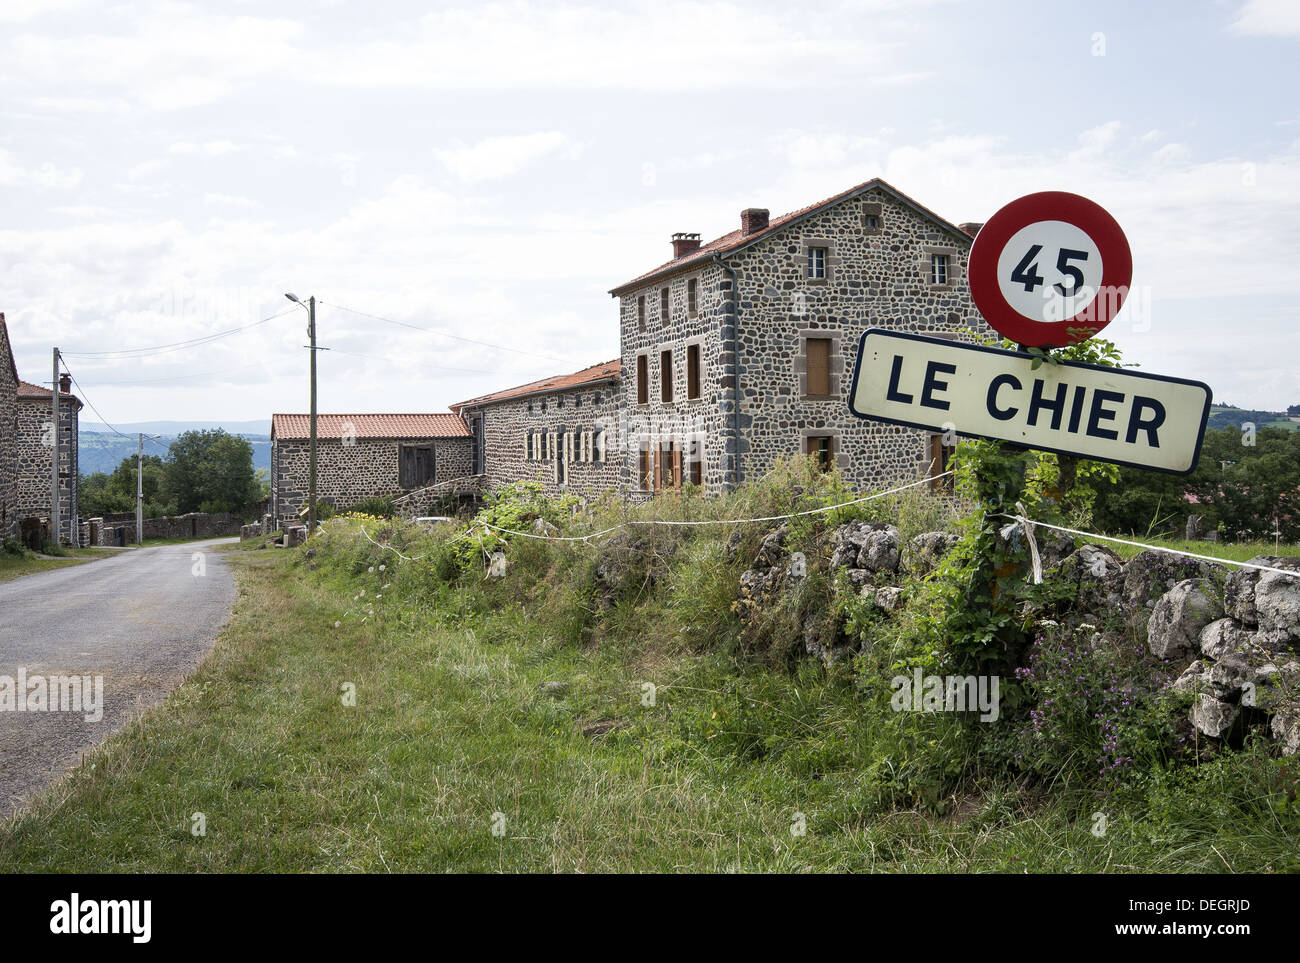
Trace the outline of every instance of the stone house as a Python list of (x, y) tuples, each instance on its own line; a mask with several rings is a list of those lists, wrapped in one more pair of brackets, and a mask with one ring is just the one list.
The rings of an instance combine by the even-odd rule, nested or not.
[[(54, 449), (51, 416), (51, 389), (20, 380), (17, 388), (18, 410), (18, 511), (21, 518), (48, 518), (50, 510), (51, 453)], [(57, 427), (59, 510), (62, 540), (80, 545), (79, 498), (79, 414), (84, 404), (71, 393), (71, 377), (64, 373), (59, 385), (59, 421)]]
[(19, 381), (3, 312), (0, 314), (0, 543), (18, 538), (20, 517), (17, 506), (18, 480), (18, 448), (17, 433), (18, 409), (17, 390)]
[(873, 326), (959, 339), (993, 334), (972, 305), (966, 277), (967, 256), (979, 224), (954, 225), (877, 178), (793, 213), (774, 218), (764, 209), (745, 209), (736, 230), (703, 244), (698, 234), (673, 234), (671, 259), (610, 291), (619, 301), (624, 436), (627, 446), (619, 485), (624, 491), (659, 491), (693, 483), (712, 493), (727, 490), (769, 471), (780, 456), (804, 452), (838, 468), (859, 489), (940, 472), (951, 451), (937, 434), (857, 419), (847, 406), (858, 339)]
[(621, 361), (615, 359), (571, 374), (547, 378), (464, 401), (452, 406), (452, 410), (463, 418), (474, 441), (474, 474), (483, 476), (484, 487), (493, 488), (519, 480), (541, 481), (549, 494), (568, 492), (591, 496), (619, 488), (623, 472), (620, 441), (621, 383)]
[[(459, 416), (447, 413), (417, 414), (317, 414), (317, 497), (343, 511), (367, 496), (399, 497), (444, 482), (473, 475), (474, 448), (468, 427)], [(271, 438), (271, 513), (276, 522), (296, 521), (307, 500), (309, 472), (309, 414), (273, 414)]]

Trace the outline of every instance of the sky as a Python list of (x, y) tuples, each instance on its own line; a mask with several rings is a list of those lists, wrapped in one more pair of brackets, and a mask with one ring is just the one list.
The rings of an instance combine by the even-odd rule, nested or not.
[(437, 411), (466, 398), (617, 357), (618, 311), (609, 289), (668, 259), (672, 232), (700, 231), (706, 240), (734, 229), (746, 206), (786, 213), (878, 176), (953, 222), (984, 221), (1013, 198), (1038, 190), (1073, 190), (1108, 208), (1126, 232), (1134, 255), (1134, 294), (1105, 334), (1145, 370), (1207, 381), (1219, 402), (1273, 410), (1300, 403), (1300, 105), (1300, 1), (928, 2), (829, 0), (815, 5), (662, 0), (644, 3), (166, 2), (93, 3), (88, 0), (5, 0), (0, 7), (0, 300), (23, 379), (49, 382), (52, 345), (61, 348), (92, 421), (247, 420), (308, 408), (307, 313), (282, 295), (318, 298), (320, 411)]

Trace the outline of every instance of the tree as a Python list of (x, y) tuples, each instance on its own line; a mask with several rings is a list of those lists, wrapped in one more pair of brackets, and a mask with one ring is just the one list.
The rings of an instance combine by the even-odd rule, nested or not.
[[(128, 456), (110, 473), (96, 473), (80, 477), (78, 496), (81, 514), (86, 518), (135, 511), (137, 486), (137, 456)], [(174, 505), (164, 493), (165, 462), (159, 456), (147, 455), (143, 458), (144, 517), (157, 517), (175, 513)]]
[(166, 490), (175, 501), (177, 512), (182, 514), (195, 511), (240, 513), (256, 503), (262, 494), (254, 473), (252, 446), (247, 440), (218, 429), (207, 431), (190, 431), (183, 433), (171, 444), (166, 469)]

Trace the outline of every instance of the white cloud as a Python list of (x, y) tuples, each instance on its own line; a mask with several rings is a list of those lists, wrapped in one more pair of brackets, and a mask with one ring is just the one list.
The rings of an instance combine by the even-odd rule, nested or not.
[(346, 57), (316, 57), (313, 77), (318, 83), (361, 88), (395, 86), (450, 90), (557, 89), (623, 89), (696, 92), (713, 89), (803, 89), (850, 78), (875, 84), (911, 82), (928, 74), (900, 67), (891, 42), (909, 28), (897, 20), (873, 20), (871, 33), (857, 33), (852, 44), (844, 43), (844, 24), (834, 17), (804, 17), (798, 7), (773, 12), (726, 2), (674, 0), (626, 5), (546, 5), (517, 2), (452, 8), (426, 14), (396, 39), (373, 40), (353, 47)]
[(246, 208), (252, 208), (258, 206), (256, 201), (246, 197), (232, 195), (215, 192), (209, 192), (204, 195), (204, 204), (219, 205)]
[(55, 188), (65, 188), (74, 186), (82, 180), (82, 173), (79, 168), (61, 169), (49, 162), (45, 162), (34, 168), (24, 166), (8, 151), (0, 149), (0, 186), (11, 187), (22, 187), (29, 186)]
[(1300, 5), (1293, 0), (1249, 0), (1239, 11), (1231, 27), (1235, 33), (1254, 36), (1271, 36), (1293, 38), (1300, 37)]
[(170, 145), (168, 149), (169, 153), (185, 155), (190, 154), (198, 154), (211, 157), (224, 155), (242, 150), (242, 147), (228, 140), (216, 140), (202, 143), (197, 143), (190, 141), (177, 142)]
[(461, 180), (468, 184), (505, 177), (518, 173), (535, 160), (558, 153), (569, 159), (575, 159), (582, 149), (561, 132), (549, 131), (521, 135), (490, 137), (471, 146), (461, 145), (448, 149), (438, 149), (433, 152), (439, 161)]

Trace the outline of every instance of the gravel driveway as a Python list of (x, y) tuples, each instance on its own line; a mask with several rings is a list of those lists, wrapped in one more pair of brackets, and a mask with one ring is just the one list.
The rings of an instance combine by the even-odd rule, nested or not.
[(102, 719), (88, 722), (82, 711), (0, 711), (0, 818), (7, 816), (81, 760), (81, 754), (120, 728), (137, 712), (158, 702), (198, 666), (229, 617), (236, 593), (233, 577), (221, 554), (206, 550), (235, 538), (206, 541), (124, 551), (114, 557), (35, 574), (0, 584), (0, 677), (63, 675), (103, 677)]

